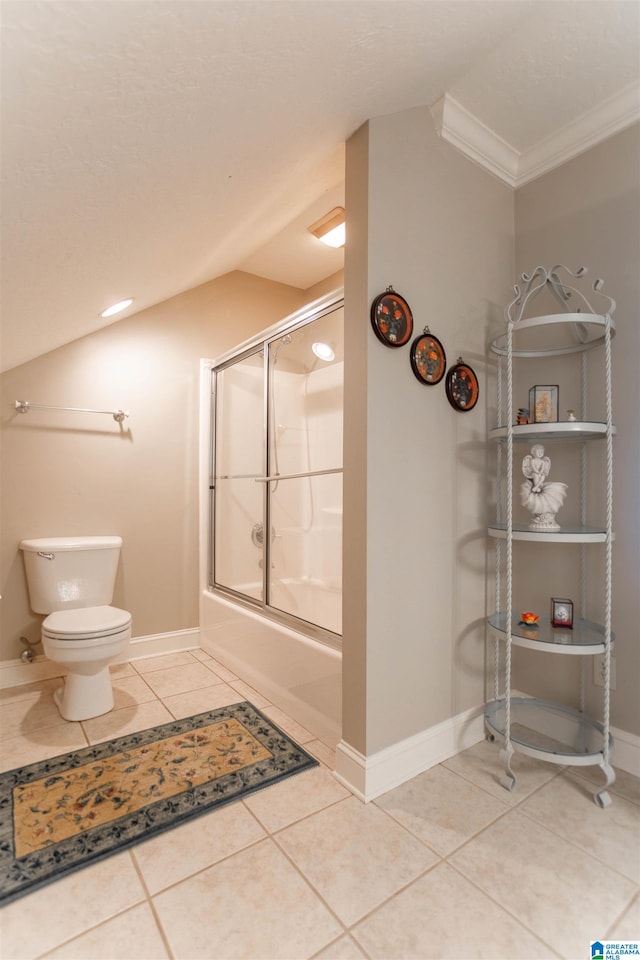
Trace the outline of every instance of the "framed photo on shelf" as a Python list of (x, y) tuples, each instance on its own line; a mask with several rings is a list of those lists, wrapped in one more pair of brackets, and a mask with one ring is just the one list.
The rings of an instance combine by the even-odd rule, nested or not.
[(558, 422), (559, 398), (558, 400), (559, 390), (558, 385), (536, 385), (529, 389), (529, 400), (530, 422), (537, 423)]
[(556, 598), (551, 598), (551, 624), (554, 628), (559, 627), (569, 629), (573, 629), (573, 603), (570, 599)]
[(425, 327), (423, 334), (417, 337), (411, 345), (410, 352), (411, 367), (416, 378), (422, 383), (433, 385), (439, 383), (445, 374), (446, 364), (446, 354), (440, 341), (430, 333), (429, 328)]

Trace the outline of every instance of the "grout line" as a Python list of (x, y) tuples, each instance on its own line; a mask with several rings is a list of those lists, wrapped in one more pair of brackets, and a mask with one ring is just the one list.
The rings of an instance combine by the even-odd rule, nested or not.
[(161, 938), (164, 944), (169, 960), (175, 960), (175, 956), (170, 944), (159, 916), (152, 896), (149, 890), (143, 873), (137, 861), (135, 854), (135, 849), (131, 848), (129, 851), (133, 865), (145, 894), (146, 901), (150, 908)]

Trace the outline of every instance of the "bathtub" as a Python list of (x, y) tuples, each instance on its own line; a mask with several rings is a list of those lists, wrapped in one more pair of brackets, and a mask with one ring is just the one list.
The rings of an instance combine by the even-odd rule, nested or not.
[(334, 748), (341, 737), (341, 702), (342, 652), (271, 620), (205, 588), (201, 595), (200, 642), (203, 649), (328, 745)]

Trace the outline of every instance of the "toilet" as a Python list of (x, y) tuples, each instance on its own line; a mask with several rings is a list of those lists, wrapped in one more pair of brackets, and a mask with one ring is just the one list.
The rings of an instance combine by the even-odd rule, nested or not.
[(41, 635), (45, 656), (67, 670), (64, 686), (53, 694), (62, 718), (71, 721), (86, 720), (109, 712), (114, 704), (109, 664), (124, 653), (131, 636), (131, 614), (111, 605), (122, 539), (116, 535), (90, 537), (66, 537), (23, 540), (19, 546), (23, 552), (31, 607), (34, 612), (48, 615), (43, 622)]

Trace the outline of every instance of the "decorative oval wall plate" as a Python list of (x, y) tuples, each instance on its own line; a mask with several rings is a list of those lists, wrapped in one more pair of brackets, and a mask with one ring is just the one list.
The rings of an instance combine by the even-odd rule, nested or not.
[(375, 334), (382, 343), (390, 347), (399, 347), (407, 343), (413, 333), (413, 319), (411, 310), (406, 300), (394, 291), (390, 285), (384, 293), (377, 296), (374, 300), (371, 307), (371, 321)]
[(446, 355), (440, 340), (431, 334), (427, 325), (422, 334), (415, 339), (411, 345), (410, 352), (410, 360), (412, 369), (417, 379), (422, 383), (433, 385), (439, 383), (445, 374), (446, 366)]
[(447, 374), (445, 385), (447, 397), (451, 405), (457, 410), (463, 412), (468, 412), (476, 405), (479, 394), (479, 385), (475, 372), (459, 357), (456, 364), (450, 368)]

